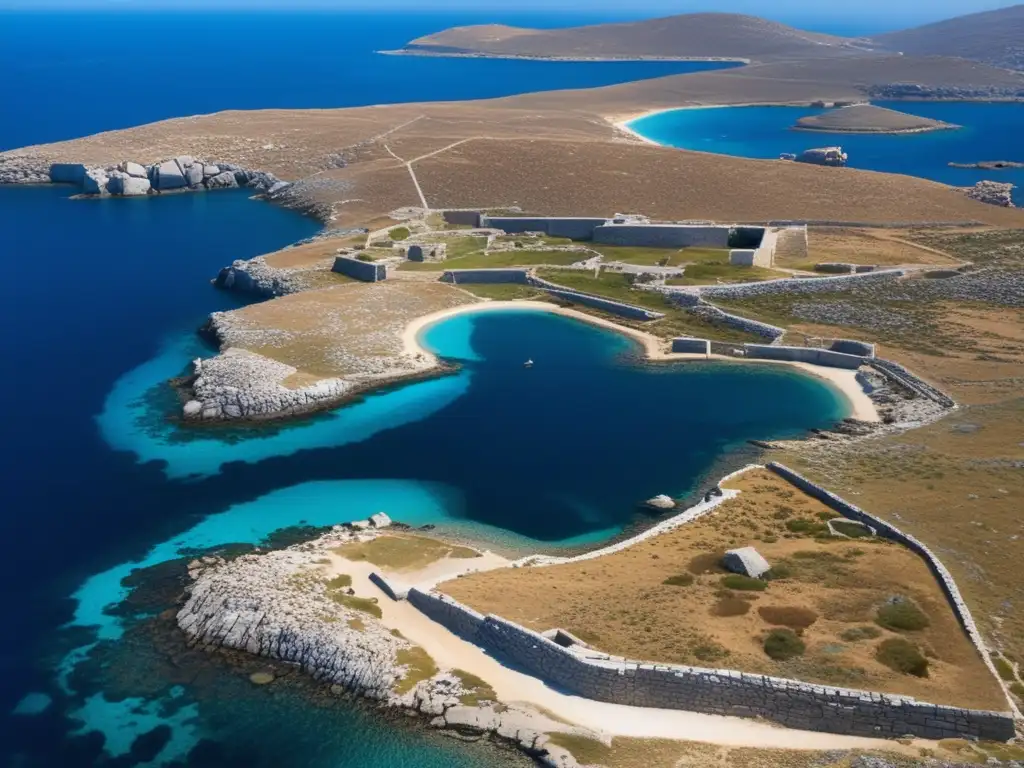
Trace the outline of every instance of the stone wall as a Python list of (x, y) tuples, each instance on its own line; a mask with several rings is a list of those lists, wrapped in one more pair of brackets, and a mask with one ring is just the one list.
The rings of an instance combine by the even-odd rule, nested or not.
[(951, 574), (935, 554), (920, 541), (885, 521), (865, 511), (809, 480), (793, 470), (779, 463), (771, 462), (766, 467), (801, 490), (847, 518), (860, 522), (874, 529), (879, 536), (897, 542), (913, 551), (922, 557), (936, 578), (961, 626), (975, 647), (994, 678), (998, 681), (1000, 678), (992, 662), (989, 650), (981, 635), (976, 623)]
[(446, 270), (442, 277), (442, 281), (454, 284), (467, 284), (471, 283), (490, 284), (500, 284), (509, 283), (526, 284), (529, 280), (528, 270), (523, 269), (467, 269), (463, 270)]
[(809, 293), (842, 291), (876, 282), (885, 282), (894, 281), (904, 276), (905, 270), (893, 269), (861, 274), (840, 275), (832, 277), (800, 278), (785, 279), (729, 285), (718, 285), (703, 287), (699, 290), (702, 296), (711, 298), (735, 299), (786, 293)]
[(856, 370), (864, 363), (864, 357), (812, 347), (798, 347), (775, 345), (743, 344), (746, 358), (778, 360), (807, 363), (825, 366)]
[(726, 226), (708, 226), (665, 224), (618, 224), (608, 223), (593, 229), (593, 240), (597, 243), (620, 246), (682, 248), (690, 246), (728, 249), (730, 228)]
[(576, 240), (592, 240), (596, 228), (605, 224), (608, 219), (602, 218), (564, 217), (503, 217), (481, 216), (480, 227), (500, 229), (509, 234), (528, 232), (541, 232), (553, 237), (564, 237)]
[(876, 358), (868, 362), (871, 366), (886, 376), (894, 379), (899, 383), (917, 394), (930, 400), (946, 408), (952, 409), (956, 407), (956, 403), (953, 399), (937, 388), (921, 379), (903, 366), (897, 363), (881, 358)]
[(480, 211), (475, 210), (447, 210), (442, 212), (443, 219), (448, 224), (454, 226), (468, 226), (474, 228), (480, 227), (481, 217)]
[(729, 264), (736, 266), (745, 266), (749, 267), (754, 266), (758, 251), (751, 249), (731, 249), (729, 255)]
[(593, 700), (636, 706), (684, 710), (723, 715), (764, 718), (792, 728), (885, 738), (912, 734), (928, 738), (952, 738), (965, 736), (1004, 741), (1014, 736), (1014, 723), (1008, 714), (967, 710), (923, 703), (910, 698), (808, 684), (797, 681), (725, 670), (634, 662), (579, 648), (565, 648), (542, 635), (494, 615), (484, 616), (436, 592), (427, 593), (414, 588), (409, 591), (409, 601), (430, 618), (505, 661), (550, 683)]
[[(777, 342), (786, 334), (784, 329), (727, 312), (709, 303), (701, 302), (695, 305), (683, 302), (688, 301), (680, 294), (681, 304), (688, 307), (691, 312), (712, 322), (718, 322), (748, 333)], [(677, 294), (668, 294), (673, 301), (677, 300)]]
[(711, 351), (711, 343), (709, 340), (686, 337), (680, 337), (672, 339), (672, 346), (671, 351), (674, 353), (679, 353), (702, 354), (709, 355)]
[(386, 280), (386, 267), (383, 263), (367, 262), (348, 256), (336, 256), (332, 271), (365, 282), (374, 282)]
[(662, 318), (664, 314), (655, 311), (594, 295), (568, 289), (555, 283), (531, 275), (528, 280), (530, 284), (542, 289), (548, 293), (569, 302), (580, 304), (628, 318), (647, 321)]
[(871, 343), (848, 339), (834, 339), (829, 348), (832, 351), (852, 355), (856, 355), (867, 358), (875, 358), (875, 345)]

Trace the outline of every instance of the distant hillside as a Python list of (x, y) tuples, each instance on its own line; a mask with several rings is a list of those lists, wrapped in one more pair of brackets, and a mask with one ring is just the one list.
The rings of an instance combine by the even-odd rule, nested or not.
[(500, 25), (484, 25), (452, 28), (414, 40), (406, 46), (405, 51), (422, 53), (500, 55), (563, 58), (623, 58), (656, 57), (732, 58), (764, 61), (783, 58), (816, 58), (855, 54), (863, 50), (864, 42), (800, 30), (752, 16), (722, 13), (698, 13), (633, 22), (548, 30), (527, 29)]
[(953, 56), (975, 60), (1010, 69), (1024, 70), (1024, 5), (1017, 5), (1009, 8), (973, 14), (919, 27), (877, 36), (873, 40), (884, 47), (909, 54)]

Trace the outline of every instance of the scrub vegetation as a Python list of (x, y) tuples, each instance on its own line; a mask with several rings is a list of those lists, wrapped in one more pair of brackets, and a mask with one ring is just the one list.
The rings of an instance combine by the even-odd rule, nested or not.
[[(595, 559), (552, 566), (493, 570), (443, 582), (438, 589), (481, 612), (499, 615), (539, 631), (560, 627), (584, 639), (597, 650), (637, 660), (719, 667), (854, 688), (910, 695), (923, 700), (979, 708), (1003, 707), (1001, 691), (963, 631), (928, 566), (917, 554), (895, 543), (876, 538), (850, 540), (822, 533), (815, 527), (792, 532), (785, 524), (794, 519), (820, 522), (831, 510), (766, 470), (752, 470), (728, 483), (743, 493), (722, 503), (715, 513), (621, 551)], [(724, 572), (720, 562), (725, 550), (752, 545), (770, 562), (772, 579), (760, 580)], [(875, 623), (880, 606), (910, 606), (927, 617), (927, 624), (907, 620), (902, 607), (898, 624), (918, 629), (890, 629)], [(928, 677), (916, 676), (912, 657), (891, 644), (880, 654), (880, 644), (893, 639), (911, 643), (927, 661)]]
[(335, 548), (334, 552), (348, 560), (369, 562), (382, 568), (395, 571), (415, 571), (444, 558), (466, 559), (479, 557), (481, 553), (471, 548), (447, 543), (429, 537), (407, 534), (392, 534), (388, 533), (365, 542), (350, 542)]

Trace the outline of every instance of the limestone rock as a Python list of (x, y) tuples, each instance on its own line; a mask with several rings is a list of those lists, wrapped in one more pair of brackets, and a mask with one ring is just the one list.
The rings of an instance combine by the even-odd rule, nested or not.
[(381, 529), (388, 527), (392, 524), (392, 521), (388, 515), (382, 512), (381, 512), (370, 515), (369, 522), (372, 528)]
[(109, 178), (103, 169), (95, 168), (86, 170), (82, 180), (82, 189), (85, 194), (97, 194), (102, 195), (108, 193), (107, 186)]
[(148, 173), (145, 167), (137, 163), (130, 161), (125, 161), (120, 164), (119, 169), (122, 172), (130, 176), (138, 178), (148, 178)]
[(204, 178), (207, 178), (219, 175), (221, 173), (221, 169), (218, 165), (210, 164), (204, 164), (203, 169), (203, 174)]
[(1015, 208), (1012, 196), (1014, 184), (989, 181), (979, 181), (972, 187), (963, 188), (963, 192), (970, 198), (980, 202), (1001, 207)]
[(215, 175), (206, 179), (206, 186), (211, 189), (222, 188), (230, 188), (237, 187), (238, 184), (235, 173), (230, 171), (223, 171)]
[(663, 494), (654, 497), (646, 501), (647, 506), (662, 510), (666, 510), (675, 508), (676, 504), (672, 498)]
[(753, 578), (760, 578), (770, 570), (770, 565), (760, 553), (753, 547), (745, 547), (727, 551), (722, 561), (724, 566), (730, 571)]
[(86, 173), (86, 168), (83, 164), (69, 163), (55, 163), (50, 166), (49, 174), (50, 180), (54, 183), (69, 183), (81, 185)]
[(266, 672), (254, 672), (249, 677), (251, 682), (256, 685), (266, 685), (274, 681), (275, 677), (272, 673)]
[(154, 179), (153, 184), (156, 189), (162, 191), (177, 189), (187, 186), (187, 181), (181, 168), (175, 160), (169, 160), (161, 163), (154, 168)]
[(848, 156), (840, 147), (836, 146), (834, 147), (814, 148), (803, 151), (796, 158), (797, 162), (827, 166), (840, 167), (847, 165)]
[(184, 174), (187, 182), (190, 187), (197, 187), (202, 183), (204, 176), (203, 166), (200, 164), (193, 164), (184, 169)]
[(141, 178), (130, 175), (126, 172), (122, 171), (114, 171), (111, 174), (107, 184), (108, 191), (112, 194), (126, 196), (139, 196), (148, 194), (151, 188), (150, 181), (146, 178)]

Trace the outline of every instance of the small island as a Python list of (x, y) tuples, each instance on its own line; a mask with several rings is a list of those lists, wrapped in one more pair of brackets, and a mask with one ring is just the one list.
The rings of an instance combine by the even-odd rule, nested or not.
[(794, 130), (834, 133), (865, 133), (888, 134), (918, 133), (956, 129), (960, 126), (868, 104), (856, 104), (835, 109), (816, 115), (800, 118), (793, 127)]

